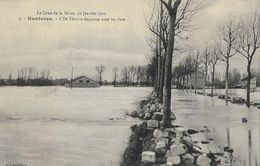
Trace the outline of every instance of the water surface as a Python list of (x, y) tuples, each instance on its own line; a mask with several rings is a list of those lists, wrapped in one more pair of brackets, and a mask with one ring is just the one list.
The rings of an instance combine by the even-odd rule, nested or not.
[[(48, 165), (59, 166), (69, 166), (73, 165), (80, 166), (112, 166), (119, 165), (120, 158), (127, 144), (130, 131), (130, 126), (138, 121), (137, 119), (127, 118), (124, 115), (126, 110), (134, 110), (140, 100), (147, 96), (151, 92), (151, 88), (116, 88), (110, 87), (92, 88), (72, 89), (61, 87), (0, 87), (0, 161), (1, 165), (22, 163), (31, 166), (44, 166)], [(108, 119), (113, 118), (113, 120)]]

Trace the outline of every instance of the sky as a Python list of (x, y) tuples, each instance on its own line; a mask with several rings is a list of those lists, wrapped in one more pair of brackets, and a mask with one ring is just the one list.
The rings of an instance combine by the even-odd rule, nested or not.
[[(112, 69), (116, 66), (120, 68), (129, 65), (142, 65), (146, 64), (150, 52), (150, 48), (147, 44), (147, 38), (150, 34), (147, 29), (145, 18), (150, 12), (152, 0), (69, 0), (65, 1), (59, 0), (30, 0), (24, 1), (20, 0), (14, 1), (0, 0), (0, 9), (1, 13), (0, 22), (0, 74), (1, 78), (7, 78), (11, 71), (16, 78), (17, 72), (20, 68), (32, 66), (41, 69), (45, 68), (50, 70), (53, 77), (56, 78), (70, 77), (71, 67), (74, 66), (74, 76), (87, 75), (95, 79), (96, 75), (95, 66), (102, 64), (107, 67), (104, 76), (105, 81), (113, 78), (112, 73)], [(217, 27), (228, 17), (245, 15), (252, 13), (252, 9), (259, 8), (260, 4), (260, 0), (216, 0), (210, 6), (202, 10), (194, 20), (195, 30), (191, 34), (188, 43), (194, 47), (201, 47), (216, 38)], [(99, 12), (107, 14), (99, 17), (116, 18), (124, 18), (125, 21), (94, 22), (88, 21), (29, 21), (23, 19), (29, 17), (49, 17), (49, 15), (36, 15), (37, 11), (42, 12), (83, 12)], [(241, 72), (245, 72), (246, 64), (241, 56), (236, 56), (232, 61), (231, 68), (238, 67)], [(259, 63), (259, 51), (254, 59), (253, 66), (255, 69)], [(219, 70), (222, 71), (224, 65), (219, 65)], [(59, 17), (51, 15), (54, 18)], [(182, 55), (176, 58), (182, 58)]]

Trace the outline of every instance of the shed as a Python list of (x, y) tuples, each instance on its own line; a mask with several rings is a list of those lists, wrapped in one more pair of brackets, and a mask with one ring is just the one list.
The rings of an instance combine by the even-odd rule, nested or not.
[(100, 87), (100, 84), (96, 81), (88, 77), (84, 76), (79, 76), (81, 77), (78, 77), (74, 79), (70, 82), (66, 84), (66, 87), (70, 87), (72, 86), (74, 88), (83, 88), (96, 87)]

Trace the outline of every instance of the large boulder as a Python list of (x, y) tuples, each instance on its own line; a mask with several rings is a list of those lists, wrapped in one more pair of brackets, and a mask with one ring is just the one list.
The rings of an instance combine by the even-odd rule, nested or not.
[(148, 120), (147, 123), (147, 127), (150, 128), (158, 128), (159, 126), (159, 121), (157, 120)]
[(130, 114), (130, 116), (134, 117), (138, 117), (138, 111), (132, 111)]
[(193, 166), (194, 160), (194, 158), (191, 154), (187, 153), (183, 155), (182, 156), (182, 161), (184, 165), (185, 166)]
[(211, 160), (212, 159), (208, 158), (205, 154), (203, 154), (199, 156), (198, 157), (196, 161), (196, 164), (199, 166), (210, 166)]
[(174, 156), (178, 156), (183, 154), (187, 152), (187, 148), (184, 144), (178, 143), (173, 143), (170, 147), (172, 155)]
[(152, 118), (152, 114), (150, 112), (146, 112), (144, 118), (144, 119), (149, 120)]
[(153, 136), (157, 139), (162, 137), (163, 136), (163, 132), (161, 130), (157, 129), (155, 129), (153, 133)]
[(158, 141), (160, 142), (157, 142), (155, 149), (157, 155), (160, 156), (164, 156), (165, 155), (167, 151), (166, 146), (167, 142), (163, 141)]
[(159, 112), (155, 112), (154, 115), (154, 119), (160, 121), (162, 121), (163, 117), (163, 113)]
[(157, 109), (155, 104), (152, 104), (150, 108), (151, 113), (152, 112), (156, 112), (156, 108)]
[(156, 159), (156, 155), (155, 152), (149, 151), (145, 151), (143, 152), (142, 153), (142, 162), (146, 162), (155, 163)]
[(171, 165), (176, 165), (180, 164), (181, 161), (180, 156), (170, 156), (172, 157), (167, 157), (167, 164), (169, 165), (173, 164)]
[(192, 148), (193, 144), (193, 142), (191, 138), (192, 137), (184, 136), (182, 138), (183, 145), (184, 143), (189, 149)]

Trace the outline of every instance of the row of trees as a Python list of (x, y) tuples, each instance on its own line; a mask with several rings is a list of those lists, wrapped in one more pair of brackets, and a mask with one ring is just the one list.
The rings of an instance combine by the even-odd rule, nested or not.
[[(171, 115), (171, 96), (172, 76), (176, 73), (177, 79), (188, 80), (194, 72), (199, 70), (202, 65), (205, 76), (205, 83), (207, 82), (210, 66), (212, 71), (212, 94), (215, 81), (216, 66), (220, 60), (225, 63), (225, 76), (226, 102), (228, 102), (229, 73), (230, 59), (237, 54), (244, 56), (247, 62), (247, 76), (251, 79), (251, 66), (253, 57), (254, 57), (259, 46), (260, 27), (259, 22), (259, 13), (256, 12), (254, 16), (241, 18), (239, 21), (234, 21), (237, 19), (231, 19), (225, 22), (219, 29), (217, 34), (218, 38), (211, 44), (207, 44), (201, 49), (195, 49), (189, 52), (190, 54), (183, 65), (178, 66), (173, 73), (172, 62), (174, 59), (174, 55), (183, 50), (183, 48), (179, 48), (175, 45), (182, 40), (188, 39), (188, 33), (191, 29), (191, 21), (194, 15), (205, 6), (202, 1), (184, 0), (158, 0), (159, 3), (153, 8), (151, 16), (149, 20), (147, 20), (148, 27), (153, 35), (149, 42), (152, 52), (152, 56), (157, 59), (156, 70), (156, 81), (154, 85), (160, 103), (164, 105), (163, 127), (166, 128), (171, 126), (170, 113)], [(250, 79), (248, 79), (247, 88), (247, 105), (250, 106)]]
[(10, 73), (7, 80), (2, 80), (1, 83), (3, 85), (8, 85), (13, 86), (11, 85), (20, 86), (48, 86), (53, 85), (53, 83), (52, 78), (50, 74), (50, 70), (46, 69), (43, 69), (39, 70), (34, 67), (24, 67), (17, 71), (17, 76), (16, 78), (12, 78), (14, 77), (12, 72), (10, 72)]
[[(150, 64), (143, 66), (136, 66), (132, 65), (124, 67), (120, 69), (118, 67), (114, 67), (112, 71), (113, 73), (113, 79), (112, 84), (115, 86), (152, 86), (154, 82), (155, 78), (155, 70), (154, 63), (150, 63)], [(100, 66), (96, 66), (97, 75), (100, 85), (103, 85), (103, 75), (106, 70), (106, 67), (103, 65), (98, 65)]]
[(152, 52), (152, 56), (157, 59), (156, 70), (156, 82), (154, 86), (156, 92), (160, 103), (162, 103), (164, 107), (163, 118), (163, 127), (166, 128), (171, 127), (171, 121), (170, 117), (171, 113), (171, 98), (172, 76), (172, 65), (173, 55), (182, 49), (176, 47), (176, 41), (187, 39), (186, 33), (190, 27), (190, 22), (193, 16), (199, 11), (202, 6), (198, 1), (188, 0), (174, 0), (176, 1), (168, 0), (158, 0), (159, 5), (155, 5), (150, 18), (147, 22), (149, 30), (151, 31), (153, 35), (150, 44)]
[[(247, 65), (246, 72), (247, 70), (247, 106), (250, 106), (250, 85), (252, 74), (251, 67), (253, 58), (256, 54), (258, 49), (260, 46), (260, 20), (259, 13), (255, 12), (254, 16), (249, 16), (236, 20), (236, 18), (230, 19), (225, 22), (219, 29), (217, 33), (218, 38), (211, 44), (207, 44), (204, 48), (196, 50), (189, 54), (184, 63), (184, 65), (180, 64), (175, 70), (175, 74), (177, 78), (184, 77), (181, 75), (186, 75), (188, 80), (188, 76), (191, 76), (191, 74), (198, 71), (198, 66), (202, 65), (205, 78), (204, 84), (208, 82), (208, 77), (209, 67), (211, 67), (212, 79), (211, 95), (213, 95), (213, 89), (215, 85), (215, 79), (216, 65), (221, 61), (225, 63), (225, 93), (226, 103), (228, 103), (228, 89), (232, 81), (230, 81), (230, 73), (229, 71), (231, 58), (239, 55), (243, 56)], [(204, 86), (203, 91), (205, 95), (205, 84)]]

